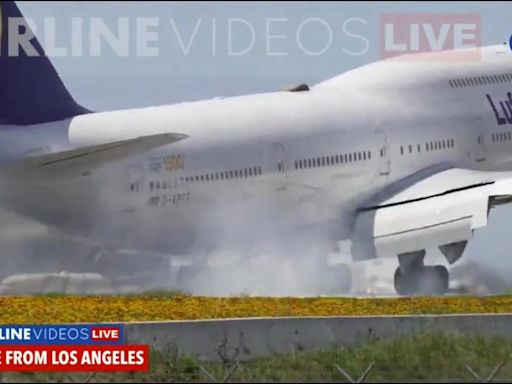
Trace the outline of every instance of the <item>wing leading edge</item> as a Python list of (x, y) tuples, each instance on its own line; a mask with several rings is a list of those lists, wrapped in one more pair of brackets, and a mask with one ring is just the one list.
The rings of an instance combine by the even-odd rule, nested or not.
[(4, 172), (17, 177), (34, 177), (39, 181), (43, 180), (51, 183), (57, 179), (68, 179), (87, 174), (93, 170), (104, 165), (146, 152), (175, 142), (189, 137), (183, 134), (167, 133), (164, 134), (151, 135), (131, 139), (103, 144), (81, 147), (76, 149), (59, 152), (28, 157), (15, 164), (3, 169)]

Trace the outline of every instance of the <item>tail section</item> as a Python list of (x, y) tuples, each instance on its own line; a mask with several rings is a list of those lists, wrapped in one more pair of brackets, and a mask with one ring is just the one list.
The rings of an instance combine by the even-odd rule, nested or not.
[[(14, 1), (0, 1), (0, 124), (27, 125), (56, 121), (91, 112), (87, 109), (77, 104), (67, 90), (48, 57), (27, 24), (23, 22), (23, 17)], [(9, 30), (18, 32), (17, 36), (9, 36)], [(25, 44), (18, 44), (22, 35), (25, 40)]]

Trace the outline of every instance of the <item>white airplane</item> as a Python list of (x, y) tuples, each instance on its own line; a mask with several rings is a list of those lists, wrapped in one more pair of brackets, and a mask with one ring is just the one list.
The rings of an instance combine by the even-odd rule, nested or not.
[[(0, 113), (1, 206), (57, 228), (71, 236), (76, 235), (115, 247), (119, 237), (127, 244), (160, 247), (160, 241), (169, 253), (185, 252), (201, 238), (204, 247), (215, 247), (219, 239), (247, 242), (247, 237), (237, 237), (242, 228), (256, 241), (269, 234), (279, 237), (288, 231), (299, 245), (320, 237), (328, 243), (349, 239), (353, 261), (396, 255), (400, 264), (393, 279), (398, 294), (445, 293), (448, 288), (448, 270), (443, 266), (424, 266), (425, 250), (438, 247), (451, 264), (460, 258), (475, 229), (487, 226), (489, 209), (512, 200), (512, 55), (506, 46), (483, 47), (478, 60), (455, 59), (468, 53), (460, 50), (413, 55), (371, 63), (310, 87), (302, 85), (290, 90), (130, 110), (93, 112), (79, 106), (69, 94), (35, 38), (29, 42), (44, 57), (28, 57), (22, 48), (18, 57), (8, 57), (7, 18), (21, 16), (14, 2), (1, 2)], [(150, 236), (157, 239), (149, 245), (142, 240)]]

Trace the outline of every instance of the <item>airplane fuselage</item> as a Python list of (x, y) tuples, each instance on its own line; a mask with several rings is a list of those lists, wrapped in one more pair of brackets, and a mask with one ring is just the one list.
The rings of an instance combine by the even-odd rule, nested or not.
[(6, 145), (1, 161), (7, 161), (33, 153), (46, 152), (158, 133), (173, 132), (187, 134), (188, 138), (143, 155), (124, 160), (67, 182), (46, 184), (22, 179), (2, 189), (9, 208), (71, 233), (78, 233), (109, 245), (181, 253), (199, 245), (209, 250), (221, 243), (247, 243), (248, 232), (252, 241), (291, 234), (304, 239), (321, 239), (327, 242), (350, 238), (352, 224), (358, 208), (386, 186), (426, 168), (446, 164), (458, 168), (496, 171), (512, 169), (512, 56), (509, 52), (495, 53), (499, 46), (485, 49), (486, 60), (453, 63), (379, 62), (351, 71), (301, 92), (277, 92), (178, 104), (169, 106), (89, 114), (45, 126), (9, 127), (0, 130), (0, 141)]

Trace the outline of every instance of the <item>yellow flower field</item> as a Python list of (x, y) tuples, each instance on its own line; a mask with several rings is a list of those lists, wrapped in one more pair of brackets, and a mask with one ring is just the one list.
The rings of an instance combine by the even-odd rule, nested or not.
[(0, 298), (0, 323), (60, 323), (83, 322), (110, 322), (195, 319), (229, 318), (239, 317), (290, 316), (383, 315), (396, 314), (487, 313), (501, 313), (512, 312), (512, 296), (470, 297), (432, 297), (376, 299), (336, 298), (284, 298), (248, 297), (220, 298), (154, 294), (156, 295), (112, 296), (60, 296), (4, 297)]

